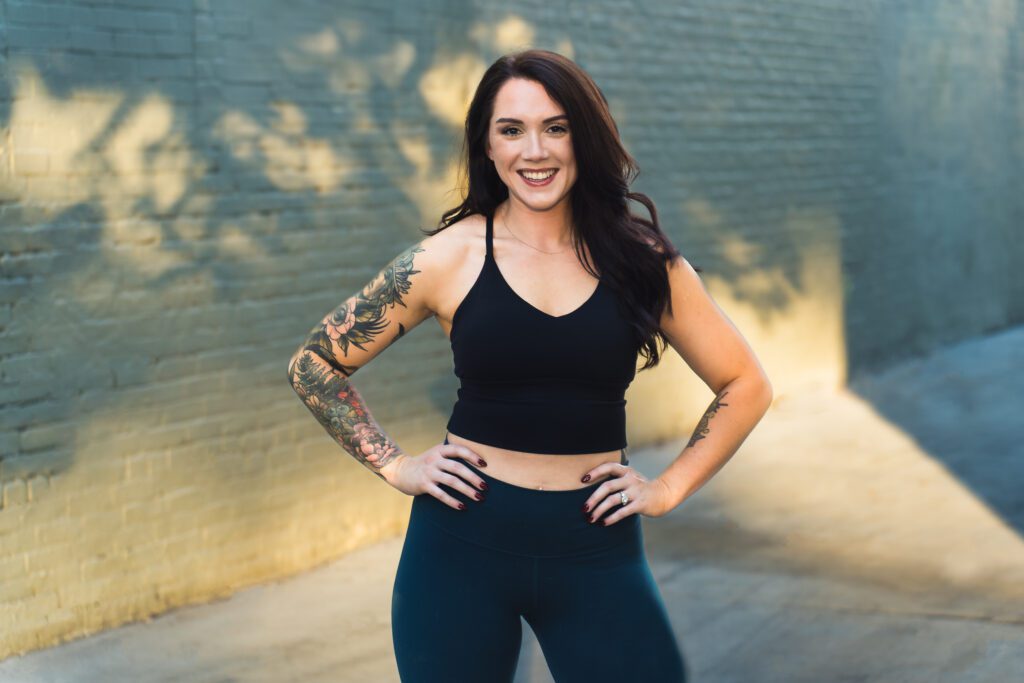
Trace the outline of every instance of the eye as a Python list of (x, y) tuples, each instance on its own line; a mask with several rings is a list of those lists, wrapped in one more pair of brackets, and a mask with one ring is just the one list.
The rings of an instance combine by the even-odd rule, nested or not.
[[(559, 124), (554, 124), (548, 129), (551, 130), (557, 129), (560, 134), (568, 132), (568, 130), (566, 127)], [(510, 126), (500, 130), (501, 135), (505, 135), (512, 131), (516, 131), (520, 130), (518, 126)]]

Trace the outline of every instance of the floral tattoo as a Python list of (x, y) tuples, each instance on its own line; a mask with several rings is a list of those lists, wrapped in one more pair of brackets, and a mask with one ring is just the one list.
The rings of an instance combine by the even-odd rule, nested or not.
[(711, 404), (702, 417), (690, 440), (686, 447), (691, 447), (706, 436), (709, 432), (709, 420), (716, 414), (720, 407), (728, 407), (727, 403), (721, 401), (729, 392), (725, 391), (714, 399)]
[[(414, 254), (425, 250), (415, 245), (399, 256), (357, 294), (351, 297), (324, 318), (319, 325), (310, 330), (305, 345), (305, 349), (317, 354), (333, 367), (349, 377), (357, 370), (356, 366), (346, 365), (337, 360), (339, 356), (347, 356), (350, 345), (366, 351), (364, 345), (374, 340), (387, 326), (386, 311), (398, 305), (406, 306), (400, 297), (408, 292), (411, 285), (410, 277), (420, 271), (412, 269)], [(405, 334), (404, 326), (399, 324), (398, 332), (388, 345), (392, 344)]]
[[(388, 328), (387, 312), (397, 305), (405, 306), (401, 295), (409, 293), (411, 275), (421, 272), (412, 268), (415, 253), (425, 251), (415, 245), (397, 257), (366, 286), (335, 309), (307, 334), (302, 350), (288, 367), (289, 382), (305, 404), (333, 438), (366, 467), (382, 478), (379, 470), (401, 454), (396, 444), (382, 432), (349, 378), (360, 366), (341, 362), (352, 346), (363, 350)], [(397, 333), (382, 348), (386, 348), (405, 335), (405, 327), (399, 322)]]

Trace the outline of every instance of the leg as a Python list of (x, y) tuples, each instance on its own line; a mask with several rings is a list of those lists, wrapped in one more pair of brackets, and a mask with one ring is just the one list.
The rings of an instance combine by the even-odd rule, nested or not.
[(512, 683), (521, 647), (520, 606), (515, 587), (526, 584), (530, 575), (527, 558), (515, 558), (462, 540), (417, 518), (414, 510), (397, 570), (392, 599), (392, 628), (394, 649), (401, 680), (405, 683), (448, 683), (452, 681), (488, 683)]
[(683, 683), (687, 680), (686, 663), (680, 650), (662, 598), (642, 550), (630, 543), (597, 555), (580, 558), (537, 558), (536, 599), (532, 609), (524, 616), (536, 635), (556, 683), (608, 683), (624, 681), (657, 681), (661, 683)]

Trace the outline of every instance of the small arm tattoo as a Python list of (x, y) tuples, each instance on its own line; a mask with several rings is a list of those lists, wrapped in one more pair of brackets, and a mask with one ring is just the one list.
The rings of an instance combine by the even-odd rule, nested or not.
[[(387, 312), (398, 305), (406, 307), (401, 297), (409, 292), (411, 275), (421, 272), (413, 268), (414, 255), (425, 250), (417, 245), (408, 249), (397, 257), (360, 291), (341, 304), (308, 333), (299, 353), (288, 367), (289, 382), (319, 422), (337, 442), (365, 466), (381, 478), (380, 469), (401, 455), (399, 447), (381, 431), (349, 377), (359, 368), (359, 364), (347, 364), (343, 362), (352, 347), (363, 350), (389, 327)], [(406, 334), (405, 326), (399, 323), (393, 337), (386, 342), (385, 349)]]
[(706, 436), (709, 432), (709, 424), (710, 420), (718, 411), (720, 407), (728, 407), (727, 403), (722, 402), (722, 399), (729, 393), (726, 391), (715, 397), (711, 404), (702, 417), (690, 440), (686, 447), (691, 447)]

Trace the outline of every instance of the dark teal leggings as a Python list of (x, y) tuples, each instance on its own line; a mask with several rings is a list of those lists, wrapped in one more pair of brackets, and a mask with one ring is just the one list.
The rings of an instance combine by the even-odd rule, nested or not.
[(556, 683), (621, 683), (625, 682), (680, 683), (687, 680), (686, 666), (658, 588), (645, 558), (640, 517), (632, 514), (608, 527), (586, 521), (581, 506), (603, 480), (580, 489), (559, 491), (529, 489), (501, 481), (459, 459), (488, 483), (485, 500), (480, 502), (442, 484), (446, 492), (467, 505), (465, 510), (455, 510), (428, 494), (415, 495), (392, 594), (392, 634), (398, 667), (403, 683), (510, 683), (514, 677), (522, 640), (520, 616), (530, 625)]

